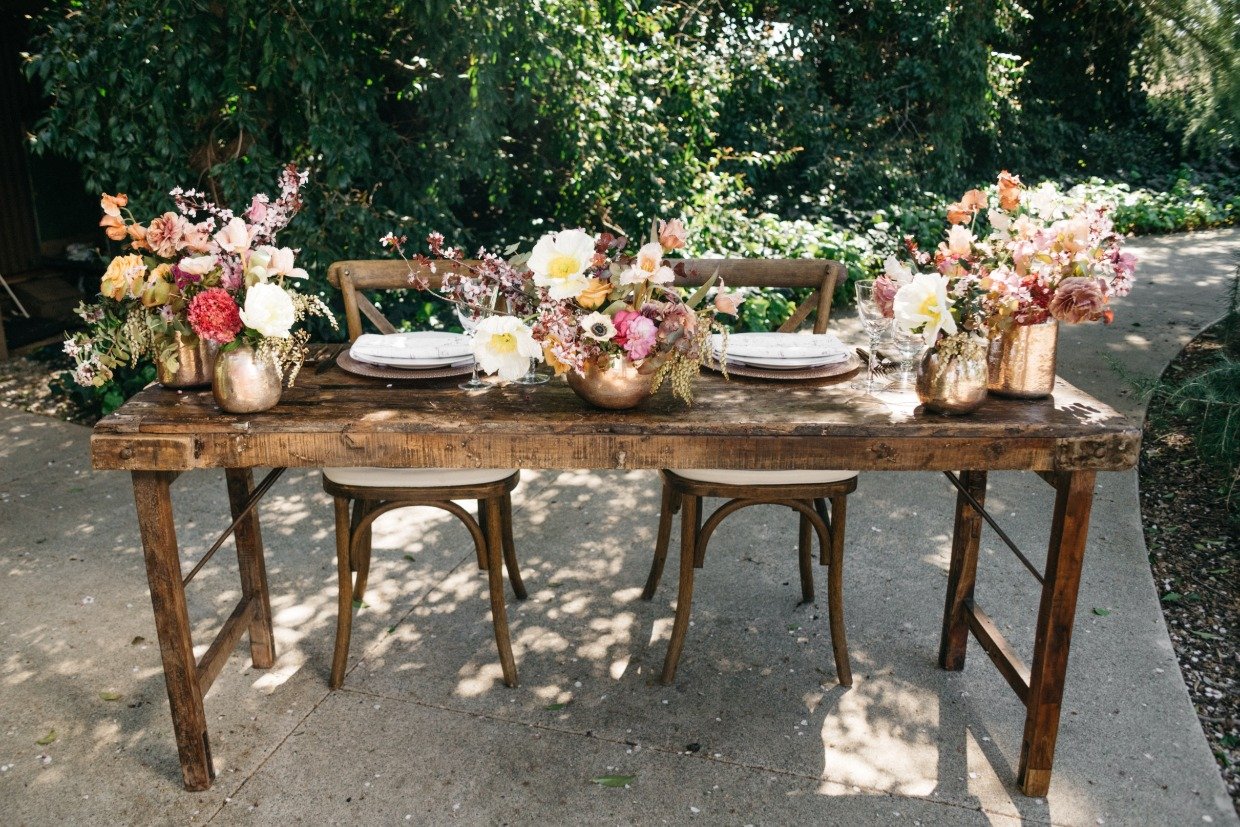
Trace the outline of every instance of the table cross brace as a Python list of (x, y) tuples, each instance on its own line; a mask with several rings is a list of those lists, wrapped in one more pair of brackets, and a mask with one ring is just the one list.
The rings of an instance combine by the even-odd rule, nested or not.
[(234, 532), (238, 526), (258, 504), (265, 494), (284, 472), (286, 467), (273, 468), (253, 490), (232, 522), (224, 531), (199, 561), (182, 580), (182, 586), (188, 585), (224, 543)]
[(943, 471), (945, 475), (974, 510), (978, 512), (1019, 560), (1029, 571), (1038, 582), (1044, 584), (1044, 576), (1003, 530), (983, 506), (963, 485), (958, 477), (952, 471)]

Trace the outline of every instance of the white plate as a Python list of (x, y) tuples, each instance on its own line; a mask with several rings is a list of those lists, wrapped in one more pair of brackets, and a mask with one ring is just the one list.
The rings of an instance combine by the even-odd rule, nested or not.
[(428, 361), (424, 366), (432, 366), (428, 360), (438, 360), (435, 364), (447, 364), (448, 360), (459, 359), (473, 352), (470, 338), (462, 334), (437, 331), (420, 331), (390, 334), (363, 334), (351, 345), (350, 354), (360, 360), (372, 361), (377, 358)]
[[(774, 359), (767, 359), (756, 357), (745, 357), (737, 356), (729, 352), (727, 356), (727, 360), (738, 364), (771, 369), (800, 369), (837, 364), (845, 361), (850, 357), (846, 352), (835, 356)], [(715, 355), (717, 361), (721, 355), (717, 351)]]
[[(727, 348), (728, 357), (772, 359), (805, 358), (839, 358), (840, 354), (847, 354), (847, 347), (833, 334), (808, 334), (765, 332), (729, 334)], [(714, 350), (722, 350), (722, 335), (717, 334), (713, 338)]]
[(425, 369), (451, 367), (471, 364), (474, 358), (472, 354), (464, 357), (459, 356), (446, 359), (403, 359), (395, 357), (375, 356), (367, 354), (356, 354), (351, 351), (350, 356), (359, 362), (378, 366), (395, 367), (415, 369)]

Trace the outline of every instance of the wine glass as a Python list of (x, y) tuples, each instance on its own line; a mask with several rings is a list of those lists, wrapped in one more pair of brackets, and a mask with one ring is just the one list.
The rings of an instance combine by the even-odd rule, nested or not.
[(890, 387), (892, 389), (907, 390), (915, 388), (914, 373), (915, 363), (925, 344), (922, 335), (906, 332), (897, 325), (892, 324), (894, 348), (898, 357), (898, 376), (896, 380)]
[(458, 305), (456, 312), (458, 318), (466, 335), (471, 338), (471, 353), (473, 357), (471, 377), (468, 381), (459, 384), (458, 388), (469, 391), (491, 390), (493, 384), (479, 378), (479, 368), (476, 353), (472, 346), (479, 320), (474, 319), (469, 313), (463, 312)]
[(887, 380), (879, 378), (876, 385), (875, 369), (877, 365), (877, 350), (879, 342), (892, 326), (892, 320), (885, 316), (875, 301), (873, 293), (875, 281), (860, 281), (855, 284), (855, 291), (857, 311), (869, 341), (866, 378), (863, 384), (858, 379), (852, 384), (853, 388), (871, 392), (877, 387), (881, 388), (887, 384)]

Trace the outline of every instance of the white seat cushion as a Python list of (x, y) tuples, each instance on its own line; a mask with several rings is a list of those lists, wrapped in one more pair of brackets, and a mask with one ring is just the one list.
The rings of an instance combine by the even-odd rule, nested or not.
[(416, 488), (475, 485), (500, 481), (515, 473), (516, 469), (455, 469), (421, 468), (339, 467), (322, 469), (324, 476), (337, 484), (363, 487)]
[(677, 475), (686, 479), (709, 483), (733, 485), (772, 485), (823, 484), (843, 481), (858, 476), (859, 471), (835, 470), (781, 470), (777, 471), (714, 469), (670, 469)]

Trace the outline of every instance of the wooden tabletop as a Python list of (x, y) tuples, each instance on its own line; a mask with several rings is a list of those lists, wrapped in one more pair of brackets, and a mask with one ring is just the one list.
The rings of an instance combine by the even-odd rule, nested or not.
[(1123, 470), (1136, 465), (1141, 430), (1112, 409), (1061, 380), (1052, 399), (1025, 402), (992, 397), (972, 415), (950, 417), (923, 412), (911, 392), (879, 394), (878, 399), (848, 388), (846, 382), (777, 382), (723, 378), (704, 370), (691, 408), (674, 399), (666, 388), (633, 411), (606, 411), (589, 407), (560, 378), (542, 386), (501, 386), (482, 393), (458, 390), (455, 380), (415, 383), (358, 377), (333, 366), (320, 374), (309, 364), (275, 409), (256, 415), (229, 415), (215, 407), (210, 390), (178, 392), (151, 385), (94, 426), (92, 460), (99, 469), (168, 470), (214, 467), (328, 466), (582, 468), (694, 468), (914, 470), (984, 469), (1065, 470)]

